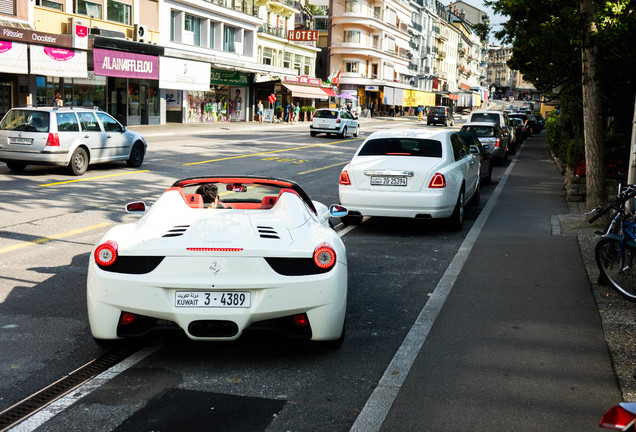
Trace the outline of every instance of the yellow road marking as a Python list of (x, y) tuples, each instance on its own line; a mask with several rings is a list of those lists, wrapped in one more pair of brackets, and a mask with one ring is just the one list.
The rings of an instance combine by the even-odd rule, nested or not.
[(112, 174), (94, 177), (76, 179), (72, 180), (65, 181), (38, 185), (44, 187), (50, 186), (70, 183), (87, 181), (117, 176), (134, 174), (147, 172), (150, 170), (142, 170), (138, 171), (128, 172), (122, 173)]
[(331, 168), (336, 166), (343, 165), (347, 164), (349, 162), (342, 162), (338, 163), (326, 166), (319, 168), (314, 169), (298, 173), (298, 175), (302, 175), (318, 171)]
[(39, 238), (28, 242), (24, 242), (20, 243), (0, 249), (0, 254), (43, 243), (86, 232), (94, 230), (108, 226), (113, 224), (113, 222), (105, 222), (102, 223), (74, 230), (63, 233), (52, 235), (53, 236)]
[(228, 157), (210, 160), (197, 162), (188, 163), (182, 164), (185, 166), (215, 162), (234, 159), (258, 156), (275, 153), (284, 152), (314, 147), (332, 145), (346, 142), (355, 141), (363, 138), (356, 138), (354, 139), (333, 142), (329, 143), (317, 144), (305, 146), (290, 148), (276, 150), (251, 154), (235, 156)]

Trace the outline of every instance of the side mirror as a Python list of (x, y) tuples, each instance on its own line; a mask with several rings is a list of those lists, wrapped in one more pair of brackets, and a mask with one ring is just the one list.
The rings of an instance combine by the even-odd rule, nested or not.
[(471, 145), (470, 148), (470, 153), (475, 155), (479, 155), (480, 154), (480, 150), (478, 146), (474, 145)]
[(331, 217), (338, 217), (338, 218), (346, 216), (348, 214), (348, 210), (345, 206), (337, 205), (333, 204), (335, 205), (331, 205), (329, 209), (329, 213)]
[(146, 203), (139, 201), (141, 202), (133, 202), (126, 204), (125, 208), (126, 212), (133, 214), (142, 214), (146, 212), (147, 208), (145, 204)]

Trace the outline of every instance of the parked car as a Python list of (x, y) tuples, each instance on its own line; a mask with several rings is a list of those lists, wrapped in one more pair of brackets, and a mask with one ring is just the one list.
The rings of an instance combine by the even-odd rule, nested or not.
[(84, 174), (90, 164), (117, 161), (126, 161), (129, 167), (138, 167), (142, 165), (147, 146), (145, 139), (139, 133), (128, 130), (110, 115), (98, 109), (75, 107), (29, 107), (25, 108), (13, 108), (7, 112), (0, 123), (0, 161), (5, 162), (12, 171), (21, 171), (28, 165), (42, 165), (67, 166), (69, 174), (78, 175)]
[(463, 226), (465, 202), (478, 204), (480, 195), (479, 166), (478, 157), (472, 153), (457, 132), (446, 130), (420, 129), (390, 129), (372, 133), (361, 145), (350, 162), (342, 170), (339, 183), (339, 202), (348, 209), (349, 214), (341, 219), (346, 224), (356, 224), (361, 222), (364, 216), (377, 216), (425, 219), (447, 218), (452, 229), (460, 230)]
[(464, 124), (460, 130), (460, 132), (470, 134), (476, 136), (485, 148), (486, 147), (493, 155), (493, 157), (500, 165), (507, 159), (509, 151), (509, 135), (505, 135), (503, 131), (498, 124), (489, 122), (473, 122)]
[(493, 161), (494, 162), (492, 154), (487, 148), (483, 146), (479, 140), (475, 135), (464, 133), (460, 131), (458, 134), (463, 140), (467, 147), (469, 148), (470, 152), (478, 157), (480, 164), (480, 182), (483, 184), (490, 184), (492, 180)]
[(325, 133), (326, 135), (337, 134), (342, 138), (346, 137), (349, 132), (356, 138), (360, 132), (360, 125), (359, 120), (354, 117), (348, 110), (342, 109), (338, 109), (322, 108), (315, 111), (310, 128), (310, 135), (313, 137), (320, 133)]
[(543, 117), (539, 114), (533, 114), (532, 116), (534, 119), (536, 123), (538, 128), (538, 132), (542, 131), (545, 127), (545, 121)]
[(517, 139), (514, 146), (511, 151), (515, 150), (517, 144), (521, 144), (525, 140), (527, 136), (527, 129), (522, 120), (514, 117), (510, 117), (511, 126), (515, 128), (515, 134)]
[[(296, 338), (341, 343), (344, 336), (344, 325), (347, 300), (347, 260), (345, 247), (339, 236), (329, 225), (329, 218), (347, 215), (340, 206), (328, 207), (311, 199), (299, 185), (289, 180), (249, 176), (193, 177), (177, 181), (149, 208), (142, 202), (129, 203), (126, 207), (130, 213), (144, 213), (137, 222), (118, 225), (106, 232), (98, 242), (88, 260), (87, 301), (90, 329), (97, 343), (107, 345), (116, 340), (139, 337), (155, 331), (178, 331), (195, 340), (235, 340), (245, 332), (271, 330)], [(223, 203), (217, 202), (209, 195), (216, 195)], [(218, 191), (218, 195), (206, 193), (210, 189)]]
[(515, 118), (522, 121), (526, 128), (526, 137), (531, 135), (537, 131), (538, 133), (535, 119), (530, 115), (525, 112), (515, 112), (508, 117), (511, 119)]
[(472, 113), (466, 123), (481, 122), (493, 122), (499, 125), (499, 126), (506, 136), (508, 143), (515, 141), (514, 131), (510, 124), (509, 118), (507, 114), (502, 111), (492, 110), (488, 110), (484, 111), (476, 111)]
[(442, 124), (445, 126), (453, 126), (454, 122), (452, 110), (448, 107), (444, 106), (433, 106), (428, 109), (427, 114), (427, 125), (431, 125)]

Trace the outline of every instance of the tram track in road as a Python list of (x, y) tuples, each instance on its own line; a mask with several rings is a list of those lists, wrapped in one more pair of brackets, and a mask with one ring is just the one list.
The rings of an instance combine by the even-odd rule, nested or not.
[(0, 432), (8, 431), (13, 427), (84, 384), (93, 378), (105, 371), (120, 363), (135, 353), (139, 351), (140, 347), (126, 347), (109, 351), (94, 359), (53, 383), (31, 395), (0, 413)]

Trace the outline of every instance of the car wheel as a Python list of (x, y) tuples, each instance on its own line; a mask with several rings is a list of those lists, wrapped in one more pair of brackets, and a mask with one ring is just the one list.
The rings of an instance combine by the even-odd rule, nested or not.
[(347, 128), (348, 127), (344, 126), (339, 136), (341, 137), (339, 138), (346, 138), (347, 134)]
[(449, 220), (449, 226), (452, 230), (459, 231), (463, 228), (464, 214), (464, 190), (462, 189), (459, 194), (455, 208)]
[(356, 128), (354, 133), (353, 134), (354, 137), (358, 137), (359, 135), (360, 130), (360, 126), (358, 125)]
[(342, 223), (346, 226), (353, 225), (358, 225), (362, 222), (363, 216), (361, 215), (348, 215), (340, 218)]
[(127, 161), (127, 165), (130, 167), (139, 167), (142, 165), (144, 157), (144, 149), (143, 145), (139, 142), (138, 142), (133, 145), (130, 155), (129, 159)]
[(446, 119), (443, 124), (444, 124), (445, 127), (448, 127), (448, 122)]
[(317, 133), (312, 131), (311, 133), (310, 131), (310, 136), (313, 137), (314, 137), (318, 134)]
[(27, 164), (22, 162), (6, 162), (7, 167), (12, 171), (22, 171), (26, 168)]
[(469, 205), (475, 207), (479, 205), (480, 199), (481, 187), (479, 182), (476, 189), (476, 190), (473, 196), (470, 201)]
[(83, 147), (78, 147), (73, 153), (69, 164), (67, 168), (69, 173), (69, 174), (78, 176), (82, 175), (86, 172), (88, 165), (88, 155), (86, 151)]

